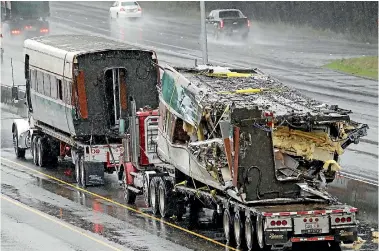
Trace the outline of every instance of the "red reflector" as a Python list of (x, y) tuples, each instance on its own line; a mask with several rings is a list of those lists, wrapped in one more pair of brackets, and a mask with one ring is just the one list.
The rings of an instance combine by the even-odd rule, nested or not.
[(310, 217), (309, 222), (313, 222), (313, 219), (311, 218)]
[(125, 11), (125, 9), (124, 8), (120, 8), (120, 11)]
[(279, 219), (276, 223), (277, 226), (280, 226), (281, 225), (281, 221)]
[(357, 212), (359, 210), (357, 208), (354, 208), (350, 209), (350, 212)]
[(272, 216), (272, 213), (263, 213), (263, 215), (267, 217)]
[(343, 213), (343, 210), (341, 209), (337, 209), (339, 210), (332, 210), (332, 213)]
[(283, 220), (282, 223), (283, 226), (286, 226), (287, 225), (287, 221), (285, 220)]
[(142, 10), (139, 6), (138, 11), (142, 11)]
[(275, 221), (271, 221), (270, 225), (273, 226), (275, 226)]
[(304, 217), (303, 222), (307, 222), (307, 219), (305, 218)]
[(351, 217), (347, 217), (346, 221), (349, 222), (353, 221), (352, 220)]
[(317, 218), (315, 218), (315, 222), (318, 222), (320, 220)]
[(340, 222), (340, 218), (336, 218), (335, 221), (335, 223), (339, 223)]
[(341, 219), (342, 224), (343, 222), (344, 224), (346, 220), (343, 216)]
[(224, 27), (224, 23), (222, 19), (220, 22), (220, 28), (223, 28)]
[(251, 25), (250, 20), (246, 20), (248, 21), (247, 26), (250, 27)]
[[(290, 212), (282, 212), (281, 211), (280, 216), (290, 216)], [(268, 122), (271, 123), (272, 125), (272, 122)]]

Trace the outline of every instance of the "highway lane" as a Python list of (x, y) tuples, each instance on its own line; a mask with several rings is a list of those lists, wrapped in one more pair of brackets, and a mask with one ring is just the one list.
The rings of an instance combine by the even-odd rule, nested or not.
[[(359, 145), (352, 145), (343, 156), (341, 162), (345, 172), (361, 177), (372, 182), (378, 182), (378, 122), (377, 82), (345, 75), (320, 68), (321, 65), (331, 59), (352, 56), (377, 54), (377, 46), (351, 42), (341, 39), (332, 40), (315, 36), (311, 34), (304, 34), (303, 30), (284, 28), (279, 31), (276, 27), (253, 23), (251, 39), (248, 44), (232, 42), (217, 43), (211, 40), (209, 46), (210, 59), (219, 63), (227, 63), (237, 67), (258, 66), (283, 82), (300, 90), (312, 97), (331, 104), (337, 104), (341, 107), (353, 110), (352, 119), (368, 124), (370, 128), (368, 137), (365, 137)], [(104, 3), (85, 2), (72, 8), (72, 4), (63, 2), (52, 2), (51, 6), (52, 18), (51, 30), (53, 34), (64, 33), (80, 33), (96, 35), (103, 35), (129, 42), (150, 46), (158, 50), (158, 56), (161, 61), (177, 65), (194, 65), (192, 58), (201, 56), (199, 41), (199, 21), (195, 19), (165, 16), (158, 12), (154, 15), (149, 15), (149, 10), (145, 10), (145, 16), (143, 22), (124, 22), (108, 20), (108, 10)], [(3, 39), (6, 45), (5, 58), (7, 65), (2, 70), (2, 83), (11, 83), (10, 56), (14, 61), (15, 69), (22, 69), (22, 46), (21, 41)], [(15, 74), (15, 82), (23, 84), (22, 74)], [(171, 55), (167, 53), (179, 53), (183, 55)]]
[[(49, 166), (45, 168), (36, 167), (32, 163), (31, 157), (28, 153), (25, 160), (16, 159), (12, 148), (11, 129), (11, 120), (19, 117), (2, 109), (1, 113), (1, 193), (29, 207), (59, 219), (72, 227), (80, 229), (88, 234), (93, 233), (101, 236), (102, 241), (109, 242), (113, 245), (120, 245), (127, 250), (225, 250), (225, 247), (218, 246), (152, 219), (145, 217), (115, 203), (124, 204), (123, 193), (117, 182), (116, 175), (106, 175), (106, 185), (102, 187), (90, 187), (88, 190), (115, 202), (113, 203), (86, 193), (77, 189), (72, 171), (68, 162), (63, 162), (56, 166)], [(340, 178), (331, 186), (331, 191), (343, 201), (359, 208), (360, 210), (359, 218), (361, 225), (359, 231), (360, 237), (366, 241), (361, 250), (377, 250), (377, 244), (373, 243), (371, 236), (371, 228), (377, 228), (377, 188), (358, 181)], [(4, 236), (8, 238), (6, 244), (23, 247), (24, 243), (13, 242), (17, 236), (12, 227), (17, 221), (26, 223), (28, 229), (37, 229), (35, 237), (44, 236), (48, 243), (55, 243), (64, 249), (71, 245), (88, 245), (86, 240), (71, 239), (64, 242), (70, 233), (65, 234), (60, 232), (70, 232), (57, 227), (52, 233), (49, 222), (33, 220), (26, 221), (29, 212), (23, 213), (22, 209), (12, 209), (13, 205), (2, 202), (5, 206), (9, 207), (5, 212), (3, 224)], [(207, 218), (202, 217), (204, 224), (195, 231), (205, 236), (219, 241), (223, 241), (222, 231), (213, 229), (206, 222)], [(151, 213), (144, 205), (142, 198), (138, 198), (136, 205), (131, 207), (144, 212)], [(169, 221), (185, 228), (189, 226), (187, 221), (178, 223), (174, 220)], [(90, 250), (88, 246), (82, 246), (82, 250)], [(54, 180), (46, 175), (57, 178), (63, 182)], [(342, 250), (351, 251), (351, 247), (347, 247)], [(39, 247), (37, 242), (35, 249)]]

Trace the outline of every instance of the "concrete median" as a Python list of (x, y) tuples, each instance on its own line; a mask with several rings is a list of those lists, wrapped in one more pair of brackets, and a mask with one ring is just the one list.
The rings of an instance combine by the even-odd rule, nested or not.
[(1, 97), (1, 109), (17, 114), (22, 117), (26, 117), (27, 115), (25, 101), (25, 93), (23, 90), (19, 90), (18, 95), (18, 100), (13, 100), (12, 97), (12, 87), (10, 86), (1, 85), (1, 93), (0, 91)]

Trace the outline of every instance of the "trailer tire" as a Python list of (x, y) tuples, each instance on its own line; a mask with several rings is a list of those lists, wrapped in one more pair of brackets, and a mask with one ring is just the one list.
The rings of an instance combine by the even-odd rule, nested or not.
[(159, 210), (162, 218), (167, 218), (171, 217), (174, 213), (175, 207), (175, 197), (173, 193), (172, 192), (173, 187), (171, 182), (163, 177), (162, 178), (159, 183), (158, 188), (159, 194), (158, 192), (159, 198)]
[(257, 250), (257, 243), (254, 226), (253, 222), (250, 215), (246, 217), (245, 222), (245, 238), (246, 242), (247, 250), (251, 251), (252, 250)]
[(13, 143), (16, 157), (19, 158), (25, 158), (25, 149), (22, 149), (18, 147), (18, 134), (17, 127), (15, 127), (13, 131)]
[(159, 213), (159, 208), (158, 191), (157, 193), (159, 182), (159, 177), (153, 177), (150, 183), (149, 194), (150, 192), (150, 201), (152, 210), (154, 215), (158, 215)]
[(39, 137), (37, 141), (38, 157), (38, 162), (40, 167), (42, 167), (46, 166), (46, 157), (47, 153), (46, 142), (43, 137)]
[(33, 155), (33, 162), (36, 166), (40, 166), (39, 165), (38, 159), (39, 161), (38, 152), (38, 140), (39, 136), (35, 136), (35, 138), (34, 136), (32, 141)]
[(244, 223), (243, 216), (239, 210), (237, 210), (234, 215), (233, 226), (234, 224), (234, 235), (237, 248), (241, 248), (244, 247), (245, 242), (244, 233)]
[(256, 237), (258, 246), (261, 250), (270, 250), (270, 248), (266, 245), (265, 244), (264, 235), (263, 224), (263, 220), (261, 215), (257, 215), (256, 221), (255, 228)]
[(124, 194), (124, 198), (127, 204), (134, 204), (136, 200), (136, 195), (137, 197), (136, 193), (135, 193), (129, 189), (128, 190), (128, 186), (125, 181), (125, 179), (123, 183)]
[(227, 208), (224, 210), (223, 219), (223, 226), (225, 237), (226, 240), (228, 244), (233, 244), (234, 240), (234, 236), (233, 225), (234, 227), (233, 221), (233, 217), (231, 212), (229, 208)]

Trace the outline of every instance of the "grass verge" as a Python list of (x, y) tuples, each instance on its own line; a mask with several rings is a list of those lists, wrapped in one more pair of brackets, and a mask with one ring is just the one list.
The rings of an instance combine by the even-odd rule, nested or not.
[(366, 56), (362, 57), (346, 59), (342, 59), (336, 60), (330, 63), (325, 65), (324, 67), (358, 76), (365, 77), (373, 79), (378, 80), (378, 57), (376, 56)]

